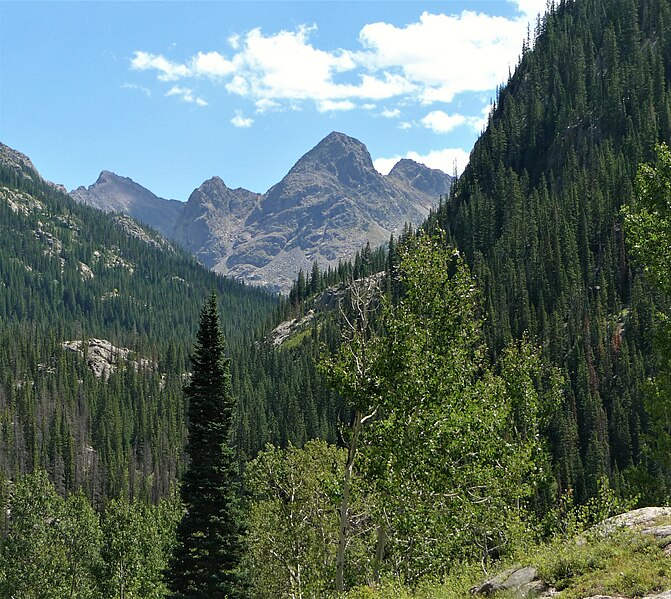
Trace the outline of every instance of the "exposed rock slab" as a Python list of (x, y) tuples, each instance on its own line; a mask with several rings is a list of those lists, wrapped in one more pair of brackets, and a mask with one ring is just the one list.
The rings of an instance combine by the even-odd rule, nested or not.
[(128, 216), (124, 215), (118, 215), (113, 217), (113, 221), (129, 236), (140, 240), (148, 246), (170, 251), (174, 251), (174, 249), (166, 239), (158, 235), (152, 236), (134, 220)]

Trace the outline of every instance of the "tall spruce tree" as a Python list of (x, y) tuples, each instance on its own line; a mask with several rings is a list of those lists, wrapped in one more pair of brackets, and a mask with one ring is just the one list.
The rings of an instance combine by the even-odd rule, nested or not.
[(191, 460), (182, 481), (181, 494), (186, 511), (177, 531), (177, 544), (168, 575), (170, 588), (175, 599), (216, 598), (240, 598), (246, 595), (239, 570), (239, 565), (243, 551), (243, 515), (240, 503), (235, 453), (230, 443), (233, 413), (235, 404), (231, 388), (230, 360), (225, 356), (225, 342), (220, 326), (216, 295), (213, 293), (202, 309), (195, 348), (191, 356), (192, 376), (184, 391), (188, 401), (188, 435), (187, 452)]

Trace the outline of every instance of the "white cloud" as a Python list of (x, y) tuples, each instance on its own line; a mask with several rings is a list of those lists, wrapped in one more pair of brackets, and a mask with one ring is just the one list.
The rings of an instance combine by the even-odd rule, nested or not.
[(438, 169), (448, 174), (452, 175), (456, 169), (457, 174), (461, 174), (468, 163), (469, 158), (469, 154), (461, 148), (448, 148), (440, 150), (433, 150), (424, 155), (414, 151), (409, 151), (403, 156), (396, 155), (388, 158), (382, 157), (378, 158), (373, 161), (377, 171), (384, 175), (388, 174), (395, 164), (402, 158), (408, 158), (432, 168)]
[(428, 104), (436, 102), (450, 102), (456, 94), (467, 91), (491, 90), (504, 80), (509, 66), (514, 67), (520, 52), (528, 20), (525, 16), (509, 19), (466, 10), (458, 15), (432, 14), (424, 11), (418, 22), (402, 27), (383, 22), (368, 24), (361, 30), (359, 38), (365, 50), (357, 54), (358, 60), (371, 71), (394, 70), (400, 73), (406, 80), (419, 86), (419, 99)]
[(125, 83), (121, 85), (122, 90), (123, 89), (136, 90), (141, 92), (148, 97), (152, 97), (151, 90), (143, 86), (137, 84), (129, 83)]
[(199, 76), (206, 76), (212, 78), (222, 78), (235, 72), (236, 66), (219, 53), (215, 51), (209, 52), (200, 52), (191, 59), (190, 70), (193, 75)]
[(276, 111), (280, 109), (282, 105), (278, 102), (270, 99), (265, 98), (261, 98), (255, 102), (256, 112), (260, 114), (270, 111)]
[(399, 123), (399, 128), (403, 130), (408, 130), (412, 128), (412, 123), (407, 121), (404, 121)]
[(338, 101), (330, 100), (322, 100), (317, 103), (317, 108), (319, 112), (340, 111), (347, 111), (356, 108), (356, 105), (352, 102), (348, 100), (342, 100)]
[(382, 116), (386, 118), (396, 118), (400, 116), (400, 109), (396, 108), (392, 109), (386, 109), (382, 110), (381, 115)]
[(240, 128), (247, 128), (251, 127), (254, 121), (252, 118), (243, 117), (241, 110), (236, 110), (234, 117), (230, 121), (235, 127)]
[(154, 70), (158, 71), (158, 79), (162, 81), (175, 81), (180, 78), (189, 76), (191, 73), (189, 68), (185, 65), (173, 62), (160, 55), (156, 55), (140, 51), (136, 51), (134, 57), (131, 61), (131, 70)]
[(190, 103), (194, 103), (199, 106), (203, 107), (209, 104), (203, 99), (194, 95), (192, 89), (178, 86), (174, 86), (164, 95), (169, 96), (176, 96), (180, 98), (183, 102)]
[[(356, 41), (347, 48), (322, 50), (310, 40), (316, 25), (302, 25), (292, 31), (283, 30), (266, 34), (259, 27), (243, 33), (235, 33), (228, 38), (228, 52), (201, 51), (177, 63), (161, 55), (136, 50), (130, 69), (155, 72), (160, 81), (175, 81), (188, 78), (207, 78), (223, 84), (228, 92), (248, 99), (255, 103), (257, 111), (302, 106), (309, 101), (319, 110), (352, 109), (351, 102), (361, 107), (391, 99), (427, 105), (451, 102), (458, 93), (490, 91), (505, 80), (509, 70), (516, 64), (529, 21), (543, 8), (545, 0), (507, 0), (515, 3), (519, 14), (512, 18), (492, 16), (471, 10), (465, 10), (458, 14), (434, 14), (424, 11), (417, 21), (403, 26), (383, 22), (369, 23), (362, 28)], [(436, 122), (426, 126), (445, 129), (447, 125)]]
[(230, 36), (229, 36), (228, 40), (229, 44), (234, 50), (238, 50), (240, 46), (240, 35), (238, 34), (234, 34)]
[(547, 4), (547, 0), (508, 0), (517, 6), (518, 10), (528, 18), (531, 19), (535, 19), (538, 14), (542, 15), (546, 12)]
[(464, 124), (468, 120), (462, 114), (457, 114), (449, 115), (443, 111), (437, 110), (429, 113), (419, 121), (422, 125), (436, 133), (447, 133)]

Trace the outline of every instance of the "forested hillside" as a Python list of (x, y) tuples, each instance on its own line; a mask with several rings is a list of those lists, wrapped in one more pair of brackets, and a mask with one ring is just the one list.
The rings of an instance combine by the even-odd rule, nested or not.
[[(154, 500), (165, 494), (181, 469), (184, 438), (183, 376), (200, 305), (212, 288), (221, 299), (225, 330), (233, 353), (249, 345), (259, 330), (274, 318), (279, 305), (276, 297), (210, 273), (183, 251), (154, 234), (145, 232), (127, 217), (110, 217), (90, 207), (78, 205), (56, 186), (43, 181), (37, 172), (17, 153), (4, 146), (0, 168), (0, 348), (0, 475), (8, 477), (45, 467), (60, 492), (84, 485), (92, 499), (142, 494)], [(102, 376), (95, 376), (83, 354), (93, 351), (93, 338), (112, 343), (111, 368)], [(125, 360), (120, 357), (122, 347), (132, 351)]]
[(581, 502), (597, 492), (597, 480), (605, 474), (619, 490), (661, 500), (669, 491), (669, 472), (661, 469), (650, 442), (650, 417), (644, 401), (646, 377), (656, 372), (656, 358), (652, 348), (654, 307), (659, 298), (647, 287), (627, 255), (620, 208), (634, 198), (634, 181), (639, 162), (652, 160), (655, 143), (671, 140), (671, 4), (666, 0), (585, 0), (559, 3), (538, 23), (532, 50), (527, 42), (520, 64), (499, 94), (488, 127), (472, 151), (470, 163), (447, 202), (432, 221), (449, 231), (452, 240), (464, 252), (484, 290), (489, 347), (495, 357), (509, 340), (519, 338), (526, 330), (542, 344), (546, 355), (567, 374), (569, 383), (561, 413), (549, 432), (558, 482), (562, 489), (572, 488)]
[[(78, 205), (24, 164), (4, 161), (0, 170), (0, 374), (0, 525), (0, 593), (31, 597), (47, 570), (55, 572), (50, 596), (167, 596), (166, 579), (176, 593), (230, 574), (240, 595), (258, 598), (342, 596), (465, 597), (474, 575), (532, 555), (536, 547), (549, 542), (549, 596), (575, 582), (592, 596), (647, 596), (670, 588), (669, 551), (619, 535), (612, 545), (590, 526), (632, 506), (668, 503), (671, 493), (669, 398), (671, 363), (669, 248), (671, 233), (671, 154), (662, 143), (671, 141), (671, 0), (575, 0), (552, 5), (525, 42), (520, 63), (498, 94), (489, 122), (449, 197), (416, 233), (407, 228), (384, 249), (363, 248), (352, 263), (300, 274), (285, 301), (210, 274), (181, 252), (124, 217), (108, 216)], [(189, 429), (198, 441), (182, 500), (161, 501), (184, 470), (185, 410), (183, 387), (188, 379)], [(188, 519), (203, 527), (190, 537), (206, 548), (199, 557), (174, 532), (186, 504)], [(99, 338), (114, 344), (106, 368), (91, 370)], [(199, 310), (210, 290), (216, 292), (201, 316), (196, 357), (188, 360)], [(199, 509), (215, 488), (232, 509)], [(618, 572), (590, 583), (582, 578), (607, 563)], [(196, 568), (175, 568), (169, 554), (192, 557)], [(230, 546), (206, 532), (212, 522), (231, 536)], [(598, 555), (583, 556), (585, 540), (599, 544)], [(228, 347), (218, 332), (217, 295)], [(82, 487), (100, 513), (73, 490)], [(577, 587), (560, 596), (586, 597)]]

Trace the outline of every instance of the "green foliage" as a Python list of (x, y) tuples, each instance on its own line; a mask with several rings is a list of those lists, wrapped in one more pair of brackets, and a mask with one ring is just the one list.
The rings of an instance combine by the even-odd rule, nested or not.
[(335, 562), (339, 523), (338, 498), (342, 491), (342, 474), (347, 452), (320, 441), (309, 441), (301, 450), (291, 445), (284, 450), (269, 446), (247, 465), (245, 483), (250, 496), (249, 538), (246, 566), (251, 574), (251, 595), (256, 598), (295, 597), (323, 597), (334, 588)]
[(580, 599), (587, 596), (603, 595), (639, 597), (652, 594), (666, 589), (671, 581), (671, 570), (663, 551), (651, 537), (620, 530), (607, 538), (596, 531), (578, 544), (575, 540), (558, 542), (542, 549), (535, 561), (540, 577), (551, 586), (563, 591), (562, 596), (568, 599)]
[(231, 444), (231, 431), (235, 406), (231, 386), (230, 361), (225, 354), (225, 342), (220, 326), (216, 294), (213, 293), (202, 309), (195, 347), (191, 356), (192, 374), (185, 391), (188, 402), (188, 435), (187, 452), (190, 462), (182, 480), (181, 496), (186, 510), (177, 532), (177, 543), (170, 569), (170, 587), (175, 597), (192, 598), (200, 597), (211, 599), (245, 597), (239, 569), (243, 548), (244, 521), (240, 504), (235, 452)]
[(502, 551), (527, 515), (528, 504), (543, 481), (547, 481), (549, 467), (540, 434), (541, 416), (551, 413), (561, 391), (557, 384), (545, 387), (545, 396), (539, 392), (542, 369), (537, 351), (526, 341), (505, 351), (499, 375), (488, 364), (480, 314), (478, 290), (464, 261), (439, 238), (420, 234), (401, 251), (399, 274), (405, 293), (398, 304), (389, 306), (383, 319), (386, 334), (377, 367), (381, 382), (380, 417), (373, 423), (366, 447), (366, 474), (375, 481), (383, 522), (390, 536), (386, 556), (395, 571), (409, 581), (450, 568), (450, 560), (478, 556), (486, 560)]
[(0, 595), (7, 597), (21, 597), (32, 598), (45, 597), (55, 599), (69, 594), (71, 579), (68, 570), (67, 548), (59, 529), (64, 513), (64, 501), (56, 493), (45, 473), (40, 471), (23, 479), (17, 483), (12, 494), (8, 524), (2, 542), (2, 582)]
[(636, 196), (632, 205), (623, 207), (627, 235), (630, 248), (651, 284), (671, 298), (671, 152), (666, 144), (657, 145), (657, 156), (655, 165), (641, 164), (636, 179)]
[(660, 308), (654, 313), (655, 346), (658, 351), (654, 376), (646, 387), (646, 406), (650, 415), (652, 432), (647, 439), (651, 461), (657, 468), (656, 477), (667, 481), (667, 497), (671, 486), (671, 428), (669, 417), (671, 410), (671, 303), (671, 222), (671, 153), (666, 145), (657, 146), (657, 158), (654, 165), (641, 164), (636, 181), (636, 196), (631, 205), (623, 207), (628, 243), (649, 284), (662, 298)]
[[(60, 495), (82, 488), (99, 509), (108, 498), (123, 496), (156, 502), (167, 494), (182, 470), (186, 429), (181, 386), (187, 366), (187, 342), (196, 330), (199, 306), (212, 288), (217, 290), (224, 313), (223, 325), (234, 353), (246, 350), (252, 337), (280, 307), (276, 297), (207, 271), (185, 252), (149, 232), (150, 244), (128, 234), (119, 218), (75, 203), (68, 195), (42, 182), (38, 174), (26, 167), (21, 173), (0, 165), (0, 472), (5, 479), (39, 468), (46, 470)], [(132, 349), (131, 359), (141, 362), (138, 368), (121, 359), (108, 379), (96, 379), (86, 365), (86, 357), (62, 348), (63, 341), (86, 342), (91, 338), (109, 340), (114, 346)], [(265, 398), (253, 397), (248, 403), (258, 411), (265, 410)], [(257, 451), (266, 440), (247, 440)], [(243, 378), (249, 381), (251, 368), (243, 368)]]
[(154, 507), (120, 499), (110, 501), (101, 520), (83, 493), (73, 493), (66, 499), (59, 497), (44, 471), (37, 471), (16, 481), (6, 506), (8, 516), (0, 538), (0, 597), (96, 599), (102, 597), (148, 598), (157, 599), (164, 597), (166, 590), (162, 577), (173, 543), (175, 527), (179, 516), (175, 500), (166, 500)]

